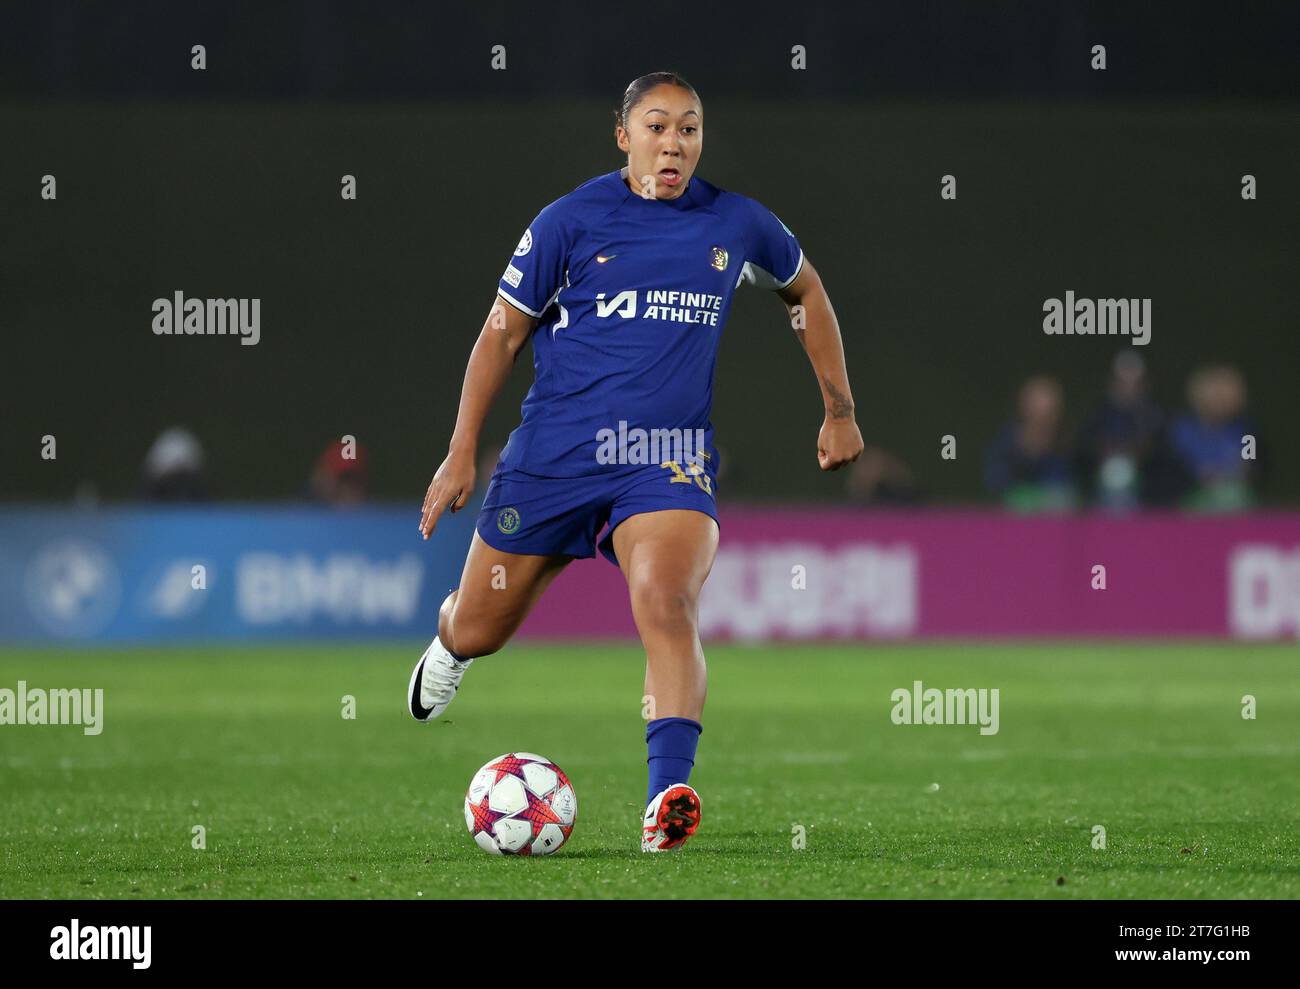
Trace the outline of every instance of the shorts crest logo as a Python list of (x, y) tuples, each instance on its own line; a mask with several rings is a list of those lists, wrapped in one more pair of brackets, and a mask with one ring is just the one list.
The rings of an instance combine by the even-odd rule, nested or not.
[(529, 227), (525, 232), (516, 248), (513, 252), (515, 256), (521, 256), (525, 255), (531, 250), (532, 242), (531, 230)]
[(729, 258), (726, 249), (720, 246), (713, 246), (711, 249), (711, 266), (720, 272), (725, 271), (727, 267)]
[(512, 507), (508, 507), (501, 510), (497, 519), (497, 528), (504, 534), (511, 534), (517, 531), (520, 525), (520, 516), (516, 509)]

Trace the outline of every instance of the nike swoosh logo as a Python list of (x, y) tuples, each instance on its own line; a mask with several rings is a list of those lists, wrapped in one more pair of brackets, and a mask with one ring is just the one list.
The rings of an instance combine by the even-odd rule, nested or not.
[(410, 699), (411, 712), (416, 719), (423, 721), (427, 719), (432, 709), (424, 707), (420, 701), (422, 686), (422, 680), (425, 663), (427, 656), (422, 658), (415, 674), (412, 679), (412, 689)]
[(607, 256), (597, 255), (596, 258), (597, 263), (603, 264), (617, 257), (619, 255), (609, 255)]

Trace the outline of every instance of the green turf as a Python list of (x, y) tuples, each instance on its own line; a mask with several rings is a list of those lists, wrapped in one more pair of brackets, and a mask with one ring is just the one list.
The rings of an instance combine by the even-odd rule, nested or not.
[[(712, 647), (709, 698), (694, 783), (704, 797), (704, 825), (681, 855), (644, 856), (637, 845), (645, 776), (640, 650), (625, 646), (513, 647), (474, 666), (446, 722), (422, 727), (405, 716), (402, 697), (418, 646), (210, 648), (71, 653), (34, 650), (0, 652), (0, 687), (104, 687), (104, 732), (87, 738), (78, 727), (0, 726), (0, 897), (1041, 897), (1045, 898), (1294, 897), (1300, 894), (1300, 661), (1293, 646), (1111, 644)], [(473, 771), (489, 758), (512, 749), (541, 752), (569, 772), (580, 800), (577, 828), (566, 848), (546, 859), (496, 858), (477, 850), (465, 831), (460, 802)], [(974, 727), (892, 725), (889, 692), (918, 678), (935, 687), (998, 687), (1001, 732), (982, 738)], [(1241, 718), (1242, 695), (1257, 697), (1258, 719)], [(206, 827), (207, 850), (191, 848), (192, 826)], [(357, 698), (356, 720), (340, 717), (344, 694)], [(1106, 850), (1092, 848), (1092, 826), (1106, 827)], [(795, 826), (806, 829), (806, 849), (792, 848)]]

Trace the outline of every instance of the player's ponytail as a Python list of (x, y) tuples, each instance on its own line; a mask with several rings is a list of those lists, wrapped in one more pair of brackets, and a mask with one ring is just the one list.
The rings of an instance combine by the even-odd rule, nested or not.
[(659, 71), (644, 75), (632, 81), (626, 88), (620, 107), (614, 111), (616, 124), (627, 129), (628, 116), (641, 100), (646, 93), (658, 86), (665, 84), (674, 85), (687, 90), (697, 102), (701, 102), (693, 86), (680, 74), (670, 71)]

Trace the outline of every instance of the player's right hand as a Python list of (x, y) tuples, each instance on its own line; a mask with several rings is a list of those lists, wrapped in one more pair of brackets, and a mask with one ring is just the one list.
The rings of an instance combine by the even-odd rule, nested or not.
[(433, 531), (442, 512), (448, 508), (454, 513), (464, 507), (474, 489), (476, 469), (473, 455), (450, 453), (436, 472), (426, 492), (419, 529), (425, 541)]

